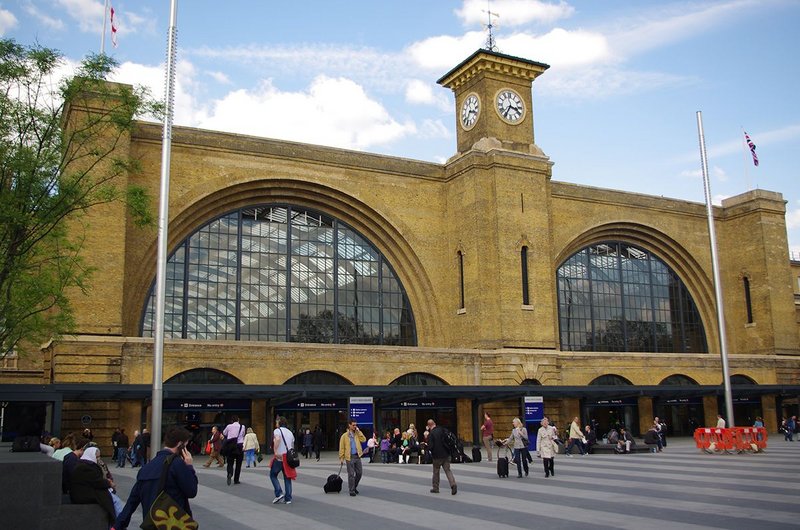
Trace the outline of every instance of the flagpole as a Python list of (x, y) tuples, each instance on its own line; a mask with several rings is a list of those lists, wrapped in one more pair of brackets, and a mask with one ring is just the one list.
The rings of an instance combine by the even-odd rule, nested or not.
[(103, 23), (103, 29), (101, 39), (101, 48), (100, 53), (103, 54), (105, 53), (105, 40), (107, 28), (107, 18), (109, 3), (110, 0), (105, 0), (104, 4)]
[(727, 426), (732, 428), (735, 424), (733, 411), (731, 386), (729, 372), (724, 312), (716, 239), (715, 228), (708, 172), (707, 156), (701, 111), (697, 111), (696, 115), (701, 156), (701, 162), (708, 221), (713, 273), (719, 332), (720, 351), (723, 376), (724, 395), (726, 412)]
[(163, 127), (158, 234), (155, 320), (152, 400), (151, 398), (151, 445), (150, 454), (153, 459), (161, 447), (162, 433), (163, 382), (164, 332), (168, 220), (170, 164), (173, 111), (177, 45), (177, 0), (171, 0), (166, 69), (166, 85), (164, 123)]

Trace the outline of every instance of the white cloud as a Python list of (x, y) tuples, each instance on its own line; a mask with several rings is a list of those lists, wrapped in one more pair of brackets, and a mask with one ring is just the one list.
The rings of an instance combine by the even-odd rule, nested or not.
[(221, 84), (229, 85), (233, 83), (225, 73), (217, 71), (207, 71), (205, 73), (216, 81)]
[(419, 130), (419, 137), (431, 139), (448, 139), (452, 137), (451, 131), (439, 120), (426, 119), (423, 122)]
[(435, 99), (433, 87), (428, 83), (418, 79), (412, 79), (406, 84), (405, 96), (406, 100), (411, 103), (424, 104), (431, 104), (435, 103)]
[(23, 6), (26, 13), (49, 28), (56, 30), (61, 30), (65, 27), (62, 20), (47, 15), (44, 9), (35, 5), (31, 2), (26, 2)]
[[(788, 210), (786, 213), (786, 224), (788, 229), (795, 229), (800, 228), (800, 201), (797, 201), (799, 206), (797, 208)], [(798, 250), (800, 254), (800, 248), (796, 249)]]
[[(793, 140), (800, 138), (800, 124), (790, 124), (780, 128), (767, 131), (747, 131), (757, 148), (763, 146), (777, 144)], [(736, 137), (720, 143), (708, 144), (707, 149), (709, 159), (731, 155), (744, 153), (749, 157), (749, 152), (744, 140), (744, 135), (740, 133)], [(698, 159), (698, 152), (688, 153), (681, 156), (677, 161), (684, 162), (693, 161)]]
[(494, 0), (489, 6), (485, 0), (464, 0), (461, 8), (456, 10), (455, 13), (465, 25), (482, 24), (488, 24), (487, 6), (492, 12), (500, 16), (496, 18), (492, 16), (492, 24), (501, 27), (511, 27), (536, 22), (549, 24), (557, 20), (571, 16), (574, 12), (574, 8), (562, 0), (557, 3), (545, 2), (537, 0)]
[(610, 49), (606, 37), (599, 33), (580, 30), (570, 31), (560, 28), (556, 28), (545, 34), (539, 36), (526, 33), (516, 33), (506, 38), (498, 39), (498, 45), (502, 52), (521, 57), (528, 57), (534, 60), (554, 65), (558, 68), (565, 68), (583, 65), (590, 65), (609, 60), (611, 55)]
[(724, 200), (730, 197), (730, 195), (720, 194), (712, 196), (712, 205), (719, 206), (721, 206), (723, 200)]
[(368, 96), (361, 86), (349, 79), (317, 76), (305, 92), (281, 92), (269, 80), (252, 90), (237, 90), (214, 102), (210, 114), (196, 125), (201, 127), (345, 148), (362, 149), (390, 142), (417, 132), (413, 122), (400, 123), (394, 120), (382, 105)]
[(451, 36), (445, 35), (428, 38), (411, 44), (406, 50), (415, 64), (424, 69), (438, 71), (444, 73), (463, 60), (482, 46), (484, 41), (483, 33), (478, 31), (472, 31), (460, 36)]
[(6, 35), (4, 34), (18, 25), (18, 21), (14, 14), (7, 10), (0, 8), (0, 35)]
[(763, 3), (755, 0), (732, 0), (718, 3), (678, 3), (656, 8), (637, 18), (618, 21), (616, 26), (621, 27), (627, 25), (627, 29), (620, 29), (609, 35), (614, 51), (621, 56), (628, 57), (665, 46), (685, 39), (724, 23), (732, 16), (741, 15), (742, 10), (750, 8), (760, 9)]
[[(105, 7), (103, 0), (55, 0), (56, 4), (61, 6), (71, 18), (78, 22), (79, 29), (83, 32), (102, 34), (105, 15), (104, 11)], [(137, 33), (144, 28), (151, 32), (154, 25), (153, 18), (141, 15), (131, 10), (115, 8), (115, 23), (118, 29), (118, 36), (121, 40), (125, 34)], [(107, 27), (108, 34), (110, 42), (110, 27)]]
[[(721, 182), (725, 182), (729, 179), (728, 175), (724, 169), (718, 166), (714, 166), (709, 169), (710, 177), (713, 179)], [(685, 170), (680, 173), (680, 177), (686, 177), (694, 179), (702, 179), (702, 169), (698, 169), (694, 170)]]

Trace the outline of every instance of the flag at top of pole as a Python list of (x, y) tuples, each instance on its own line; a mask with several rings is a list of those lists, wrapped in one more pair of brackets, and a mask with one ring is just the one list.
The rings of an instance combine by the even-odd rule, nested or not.
[(111, 38), (114, 48), (118, 47), (117, 38), (117, 28), (115, 18), (115, 11), (112, 5), (110, 8), (110, 16), (111, 34)]
[(751, 139), (749, 135), (748, 135), (745, 130), (744, 134), (746, 142), (750, 150), (752, 156), (753, 162), (756, 167), (759, 166), (759, 161), (758, 157), (756, 153), (756, 146)]

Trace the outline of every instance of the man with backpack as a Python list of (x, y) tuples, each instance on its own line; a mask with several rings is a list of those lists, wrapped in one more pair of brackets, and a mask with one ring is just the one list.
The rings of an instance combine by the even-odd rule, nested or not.
[(439, 493), (440, 475), (440, 468), (443, 468), (451, 489), (451, 495), (457, 495), (457, 487), (455, 479), (450, 469), (450, 464), (451, 454), (458, 450), (453, 443), (453, 439), (455, 436), (443, 427), (438, 427), (433, 419), (429, 419), (427, 425), (430, 434), (428, 438), (428, 443), (432, 458), (433, 472), (431, 493)]

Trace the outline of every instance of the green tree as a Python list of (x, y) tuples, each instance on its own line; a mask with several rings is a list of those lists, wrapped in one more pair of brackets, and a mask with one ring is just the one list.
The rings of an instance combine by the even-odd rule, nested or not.
[(81, 258), (82, 236), (80, 217), (92, 206), (119, 200), (125, 201), (137, 225), (153, 224), (149, 198), (142, 188), (128, 186), (122, 176), (137, 169), (136, 161), (117, 147), (133, 127), (135, 116), (159, 114), (159, 105), (153, 102), (145, 89), (110, 83), (105, 80), (117, 65), (114, 60), (105, 55), (91, 55), (80, 64), (74, 76), (58, 81), (57, 76), (65, 61), (59, 52), (36, 45), (24, 46), (12, 40), (0, 39), (0, 356), (40, 344), (71, 330), (74, 321), (66, 292), (74, 288), (86, 291), (91, 272)]

